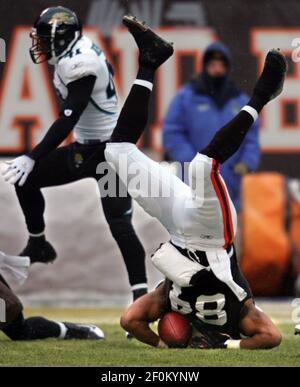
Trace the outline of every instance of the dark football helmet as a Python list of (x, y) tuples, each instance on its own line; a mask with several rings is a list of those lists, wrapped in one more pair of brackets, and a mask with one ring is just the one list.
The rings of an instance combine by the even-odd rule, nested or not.
[(62, 6), (58, 6), (45, 9), (35, 22), (30, 35), (32, 39), (32, 46), (30, 49), (30, 54), (33, 62), (37, 64), (47, 61), (51, 64), (54, 64), (58, 62), (59, 58), (66, 54), (80, 38), (82, 34), (82, 23), (74, 12)]

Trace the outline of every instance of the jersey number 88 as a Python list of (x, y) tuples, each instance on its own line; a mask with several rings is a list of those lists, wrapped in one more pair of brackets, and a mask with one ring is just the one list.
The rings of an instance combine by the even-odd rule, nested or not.
[[(224, 326), (227, 322), (227, 314), (224, 309), (226, 300), (224, 295), (219, 293), (214, 295), (202, 295), (198, 297), (195, 303), (196, 315), (198, 319), (207, 324), (218, 326)], [(193, 313), (193, 309), (190, 302), (180, 299), (181, 289), (176, 287), (173, 283), (173, 288), (170, 294), (170, 298), (172, 309), (181, 313), (182, 314), (188, 314)]]

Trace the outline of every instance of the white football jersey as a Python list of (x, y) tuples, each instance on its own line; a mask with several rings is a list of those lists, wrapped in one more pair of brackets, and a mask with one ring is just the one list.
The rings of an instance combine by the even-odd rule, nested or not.
[[(107, 161), (112, 163), (122, 181), (128, 185), (128, 192), (148, 214), (158, 219), (171, 235), (171, 240), (175, 245), (193, 251), (197, 250), (206, 251), (226, 248), (233, 242), (237, 227), (237, 218), (236, 211), (228, 193), (225, 183), (220, 174), (218, 165), (214, 160), (202, 154), (198, 154), (189, 166), (189, 185), (185, 184), (175, 175), (169, 172), (158, 163), (152, 160), (139, 150), (135, 145), (127, 143), (110, 143), (106, 145), (105, 155)], [(131, 170), (132, 165), (146, 173), (142, 181), (151, 181), (151, 193), (148, 184), (136, 184), (136, 176), (127, 172)], [(153, 195), (153, 187), (159, 187), (157, 194)], [(124, 153), (126, 157), (126, 162), (119, 162)]]
[(62, 99), (66, 99), (68, 94), (67, 84), (87, 76), (92, 75), (96, 76), (97, 78), (89, 103), (74, 129), (74, 135), (76, 140), (80, 142), (84, 140), (99, 140), (104, 141), (110, 138), (113, 130), (115, 128), (119, 113), (117, 97), (111, 73), (103, 51), (99, 48), (86, 36), (82, 36), (82, 38), (78, 41), (70, 52), (61, 59), (55, 67), (54, 80), (54, 86)]

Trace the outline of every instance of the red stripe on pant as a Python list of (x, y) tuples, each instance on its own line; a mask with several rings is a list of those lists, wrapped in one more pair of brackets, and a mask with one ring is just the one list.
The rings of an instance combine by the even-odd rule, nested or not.
[(223, 220), (224, 236), (225, 243), (224, 248), (226, 249), (233, 241), (234, 233), (233, 229), (233, 225), (231, 213), (231, 209), (228, 194), (220, 175), (219, 170), (221, 165), (215, 160), (213, 160), (211, 175), (211, 180), (213, 185), (221, 207)]

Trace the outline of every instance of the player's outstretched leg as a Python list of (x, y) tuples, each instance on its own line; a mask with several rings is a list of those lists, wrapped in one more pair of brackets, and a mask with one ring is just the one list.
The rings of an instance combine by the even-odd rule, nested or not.
[(12, 340), (21, 341), (34, 340), (38, 340), (50, 338), (69, 339), (99, 340), (104, 338), (104, 334), (101, 329), (93, 325), (86, 325), (56, 322), (48, 320), (41, 317), (34, 317), (27, 319), (24, 318), (23, 313), (23, 306), (21, 302), (11, 289), (2, 276), (0, 276), (0, 299), (4, 301), (5, 307), (5, 322), (0, 323), (0, 329)]
[(254, 88), (253, 95), (249, 102), (236, 117), (222, 128), (221, 128), (207, 147), (200, 152), (214, 159), (222, 164), (234, 154), (238, 150), (250, 128), (260, 112), (267, 103), (278, 96), (282, 92), (287, 68), (287, 63), (285, 57), (277, 50), (272, 50), (267, 55), (263, 71)]
[(139, 69), (137, 78), (123, 107), (116, 127), (111, 138), (111, 142), (124, 142), (137, 143), (147, 123), (148, 115), (149, 102), (156, 70), (173, 54), (174, 50), (172, 44), (164, 40), (144, 24), (134, 17), (130, 16), (124, 16), (123, 22), (133, 36), (139, 49)]
[(34, 317), (25, 319), (22, 313), (18, 315), (18, 317), (5, 327), (3, 331), (12, 341), (23, 341), (42, 340), (50, 338), (55, 338), (65, 340), (75, 339), (79, 340), (101, 340), (105, 338), (103, 331), (95, 325), (66, 323), (52, 321), (39, 317)]

